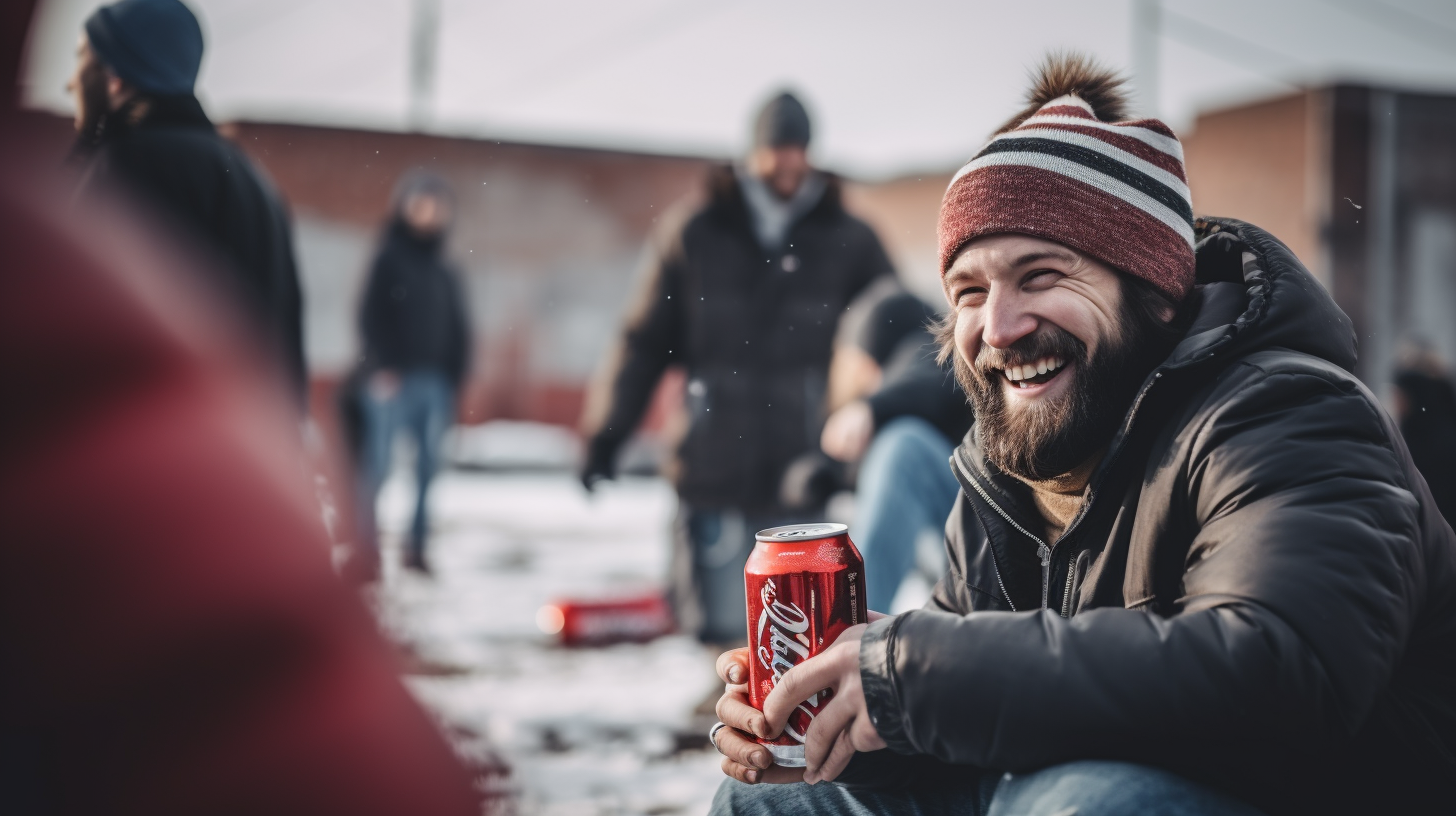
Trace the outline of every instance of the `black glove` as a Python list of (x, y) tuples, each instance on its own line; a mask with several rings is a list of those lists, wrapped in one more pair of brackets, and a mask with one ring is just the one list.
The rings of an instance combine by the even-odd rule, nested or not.
[(580, 475), (580, 481), (589, 494), (600, 481), (615, 479), (615, 458), (617, 441), (596, 437), (588, 443), (586, 460)]

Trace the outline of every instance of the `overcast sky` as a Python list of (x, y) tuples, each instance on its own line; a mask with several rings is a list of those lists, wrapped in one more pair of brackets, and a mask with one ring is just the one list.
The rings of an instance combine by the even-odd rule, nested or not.
[[(785, 86), (800, 91), (816, 120), (815, 157), (827, 166), (863, 178), (954, 167), (971, 155), (990, 131), (1019, 105), (1028, 70), (1049, 49), (1081, 49), (1122, 70), (1132, 67), (1132, 0), (1024, 0), (1013, 2), (918, 0), (872, 3), (833, 0), (438, 0), (441, 10), (431, 131), (451, 134), (642, 150), (732, 155), (744, 148), (752, 111), (772, 92)], [(1157, 111), (1179, 130), (1190, 128), (1197, 111), (1336, 79), (1456, 92), (1456, 1), (1435, 0), (1163, 0)], [(208, 43), (198, 94), (216, 117), (299, 122), (398, 130), (407, 126), (412, 0), (188, 0), (202, 19)], [(43, 0), (31, 41), (28, 98), (35, 106), (69, 112), (64, 85), (82, 21), (99, 4), (93, 0)]]

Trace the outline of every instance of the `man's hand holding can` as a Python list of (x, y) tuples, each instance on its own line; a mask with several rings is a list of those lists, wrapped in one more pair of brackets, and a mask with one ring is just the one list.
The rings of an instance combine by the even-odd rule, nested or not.
[[(765, 712), (752, 707), (748, 694), (750, 649), (742, 648), (722, 653), (717, 660), (716, 671), (726, 685), (715, 711), (724, 727), (717, 727), (712, 741), (723, 756), (722, 767), (725, 774), (748, 784), (830, 781), (838, 776), (856, 751), (872, 751), (886, 746), (869, 720), (858, 673), (858, 647), (865, 626), (859, 625), (846, 630), (830, 648), (786, 673), (765, 702)], [(808, 729), (806, 747), (807, 767), (784, 767), (773, 764), (773, 757), (759, 739), (772, 739), (781, 733), (789, 715), (800, 703), (823, 688), (832, 688), (836, 694)], [(872, 621), (886, 616), (870, 610), (867, 618)]]
[(778, 734), (769, 732), (765, 714), (751, 705), (748, 692), (749, 668), (749, 648), (739, 648), (721, 654), (717, 661), (717, 673), (725, 683), (725, 690), (716, 707), (716, 714), (725, 727), (717, 727), (713, 739), (714, 745), (723, 756), (722, 769), (725, 774), (747, 784), (799, 782), (803, 779), (805, 768), (790, 768), (774, 765), (772, 754), (757, 738), (770, 738)]

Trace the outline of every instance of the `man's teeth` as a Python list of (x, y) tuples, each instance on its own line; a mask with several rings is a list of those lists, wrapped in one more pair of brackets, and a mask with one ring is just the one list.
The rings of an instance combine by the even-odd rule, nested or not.
[(1028, 364), (1008, 367), (1004, 371), (1006, 378), (1013, 382), (1017, 382), (1055, 371), (1065, 365), (1065, 361), (1061, 357), (1049, 356)]

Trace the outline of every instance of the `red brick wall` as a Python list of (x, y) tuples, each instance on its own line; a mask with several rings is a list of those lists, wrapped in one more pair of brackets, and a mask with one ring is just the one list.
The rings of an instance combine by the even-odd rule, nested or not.
[(1234, 217), (1256, 224), (1284, 241), (1317, 275), (1322, 275), (1318, 223), (1324, 197), (1318, 193), (1325, 174), (1321, 144), (1325, 129), (1320, 120), (1320, 101), (1315, 93), (1304, 93), (1199, 115), (1192, 132), (1183, 137), (1186, 168), (1197, 214)]

